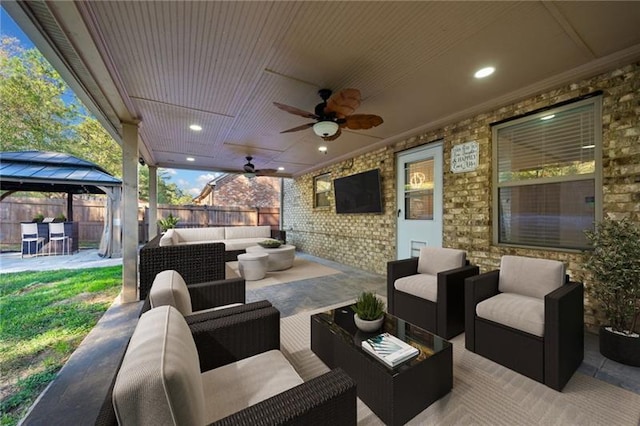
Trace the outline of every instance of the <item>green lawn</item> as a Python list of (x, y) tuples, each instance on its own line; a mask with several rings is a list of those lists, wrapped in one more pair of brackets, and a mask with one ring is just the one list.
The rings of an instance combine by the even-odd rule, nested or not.
[(58, 371), (111, 304), (121, 289), (122, 277), (122, 265), (109, 267), (84, 269), (0, 274), (0, 425), (15, 425), (39, 394), (55, 376)]

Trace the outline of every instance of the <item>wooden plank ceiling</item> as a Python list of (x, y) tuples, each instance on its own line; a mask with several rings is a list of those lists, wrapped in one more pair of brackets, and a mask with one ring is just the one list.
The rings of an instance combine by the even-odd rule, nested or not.
[[(257, 169), (284, 167), (283, 176), (297, 175), (330, 163), (390, 143), (402, 137), (458, 119), (609, 68), (640, 56), (640, 2), (339, 2), (95, 1), (74, 3), (82, 20), (73, 19), (69, 4), (57, 5), (52, 2), (30, 2), (49, 9), (61, 34), (65, 35), (79, 58), (93, 58), (96, 49), (103, 61), (85, 60), (84, 65), (98, 84), (84, 85), (106, 117), (112, 117), (118, 103), (104, 100), (119, 98), (131, 116), (141, 119), (140, 135), (147, 163), (164, 167), (240, 171), (247, 155), (252, 155)], [(346, 131), (337, 140), (325, 143), (309, 129), (281, 135), (281, 131), (311, 121), (273, 107), (274, 101), (311, 111), (320, 100), (316, 92), (322, 88), (338, 90), (351, 87), (361, 90), (363, 101), (357, 113), (381, 115), (385, 123), (370, 130)], [(473, 79), (473, 72), (486, 65), (496, 66), (496, 74), (484, 80)], [(204, 129), (197, 133), (187, 127), (196, 122)], [(317, 151), (322, 144), (329, 146), (327, 155)], [(110, 79), (99, 78), (107, 70)]]

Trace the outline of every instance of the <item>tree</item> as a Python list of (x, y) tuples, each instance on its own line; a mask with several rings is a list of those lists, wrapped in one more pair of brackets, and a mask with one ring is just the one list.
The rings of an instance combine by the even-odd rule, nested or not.
[[(183, 191), (173, 182), (169, 182), (171, 178), (168, 173), (168, 172), (160, 170), (158, 173), (158, 177), (157, 181), (158, 185), (157, 193), (158, 203), (160, 204), (179, 205), (192, 204), (192, 197), (187, 194)], [(149, 197), (148, 191), (149, 183), (149, 169), (146, 167), (139, 167), (139, 198), (144, 201), (148, 201)]]
[[(122, 177), (122, 149), (94, 117), (90, 116), (75, 94), (69, 89), (62, 78), (40, 53), (37, 49), (23, 49), (16, 38), (2, 37), (0, 41), (0, 150), (5, 151), (38, 150), (67, 153), (97, 164), (116, 177)], [(161, 172), (158, 176), (158, 202), (164, 204), (186, 204), (191, 203), (192, 198), (183, 192), (175, 183), (169, 182), (170, 175)], [(141, 183), (141, 198), (148, 199), (148, 169), (141, 166), (139, 179)]]
[(79, 102), (64, 102), (63, 97), (69, 90), (59, 75), (36, 49), (25, 50), (20, 47), (17, 39), (4, 37), (0, 40), (0, 145), (3, 151), (14, 150), (26, 150), (61, 151), (73, 134), (71, 124), (77, 116)]

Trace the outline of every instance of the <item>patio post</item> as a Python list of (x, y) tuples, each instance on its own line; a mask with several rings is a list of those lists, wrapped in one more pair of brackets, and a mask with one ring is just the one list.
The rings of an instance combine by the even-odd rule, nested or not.
[(157, 234), (157, 166), (148, 166), (149, 172), (149, 180), (148, 182), (149, 186), (148, 190), (149, 202), (148, 231), (149, 240), (153, 239)]
[(121, 299), (123, 303), (137, 302), (137, 274), (138, 220), (138, 129), (139, 121), (133, 122), (122, 122), (123, 134), (123, 196), (122, 213), (123, 276)]

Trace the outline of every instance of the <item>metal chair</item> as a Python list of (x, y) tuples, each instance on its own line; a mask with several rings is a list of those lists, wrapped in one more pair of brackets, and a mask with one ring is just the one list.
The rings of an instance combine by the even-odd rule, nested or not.
[[(24, 243), (27, 243), (27, 254), (31, 256), (35, 255), (37, 257), (39, 249), (43, 246), (44, 242), (44, 238), (38, 236), (38, 228), (37, 223), (21, 223), (21, 257), (24, 258)], [(32, 254), (32, 246), (36, 247)]]
[(62, 241), (62, 253), (64, 256), (64, 249), (66, 243), (67, 250), (67, 254), (70, 254), (70, 245), (69, 236), (65, 235), (64, 223), (49, 223), (49, 255), (51, 255), (51, 245), (55, 243), (54, 254), (57, 255), (57, 242)]

